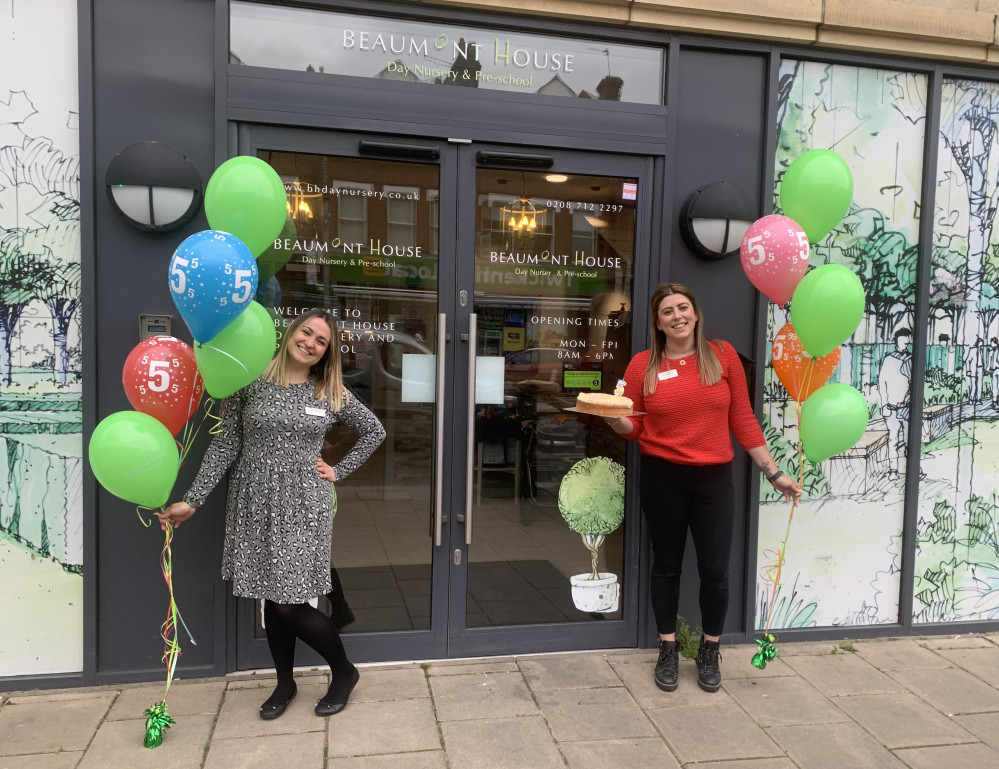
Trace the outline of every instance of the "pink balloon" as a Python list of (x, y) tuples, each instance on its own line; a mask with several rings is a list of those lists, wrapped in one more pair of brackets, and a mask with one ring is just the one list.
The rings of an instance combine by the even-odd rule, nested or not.
[(791, 298), (795, 289), (808, 269), (810, 252), (807, 234), (793, 219), (779, 215), (769, 215), (759, 219), (751, 225), (743, 239), (740, 252), (743, 269), (753, 285), (777, 305), (785, 305)]

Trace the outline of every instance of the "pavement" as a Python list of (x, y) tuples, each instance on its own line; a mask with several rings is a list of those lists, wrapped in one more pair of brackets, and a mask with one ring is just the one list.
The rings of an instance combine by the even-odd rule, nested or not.
[(626, 650), (358, 666), (362, 676), (347, 708), (335, 717), (318, 718), (311, 709), (327, 687), (327, 675), (317, 670), (297, 671), (299, 694), (279, 720), (261, 721), (256, 712), (274, 684), (272, 672), (260, 671), (217, 678), (175, 681), (168, 696), (169, 712), (176, 720), (159, 748), (143, 748), (144, 710), (162, 698), (163, 683), (0, 693), (0, 769), (525, 769), (612, 769), (697, 767), (701, 769), (922, 769), (999, 767), (999, 633), (778, 644), (778, 657), (760, 671), (749, 663), (756, 646), (722, 646), (723, 689), (711, 695), (698, 689), (694, 662), (681, 658), (679, 690), (662, 693), (653, 682), (654, 650)]

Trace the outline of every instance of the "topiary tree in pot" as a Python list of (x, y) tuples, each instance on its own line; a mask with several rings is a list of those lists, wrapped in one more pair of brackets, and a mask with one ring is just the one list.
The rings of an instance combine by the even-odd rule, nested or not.
[(569, 528), (581, 535), (584, 545), (591, 554), (591, 573), (570, 576), (575, 606), (584, 611), (616, 611), (620, 592), (616, 574), (598, 572), (599, 549), (607, 535), (616, 530), (624, 520), (625, 469), (607, 457), (592, 457), (581, 460), (572, 466), (561, 482), (558, 498), (559, 509)]

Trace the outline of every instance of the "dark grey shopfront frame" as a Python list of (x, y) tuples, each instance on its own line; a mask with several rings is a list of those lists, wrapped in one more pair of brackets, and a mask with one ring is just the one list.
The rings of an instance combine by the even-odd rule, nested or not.
[[(664, 256), (648, 266), (648, 284), (667, 277), (689, 283), (708, 301), (709, 330), (759, 360), (765, 355), (764, 308), (734, 263), (710, 264), (698, 261), (683, 243), (675, 225), (684, 196), (703, 183), (723, 179), (739, 184), (762, 206), (772, 191), (777, 74), (781, 56), (917, 70), (929, 74), (930, 92), (927, 135), (935, 135), (941, 80), (948, 75), (994, 80), (994, 71), (731, 41), (713, 41), (599, 26), (371, 3), (312, 3), (350, 11), (448, 18), (483, 27), (499, 26), (664, 46), (668, 51), (667, 110), (592, 102), (568, 119), (558, 117), (579, 105), (512, 98), (504, 94), (465, 94), (462, 104), (485, 112), (428, 111), (423, 96), (410, 98), (395, 84), (327, 77), (322, 84), (352, 98), (317, 105), (301, 95), (321, 93), (310, 75), (244, 70), (229, 82), (226, 0), (79, 0), (84, 324), (84, 441), (102, 416), (129, 407), (118, 385), (122, 362), (135, 341), (131, 331), (138, 313), (174, 313), (164, 277), (169, 255), (182, 238), (208, 226), (203, 217), (177, 232), (154, 236), (128, 228), (111, 211), (103, 191), (103, 176), (111, 157), (130, 143), (152, 139), (168, 142), (189, 156), (204, 178), (237, 147), (237, 123), (258, 122), (409, 136), (466, 137), (518, 146), (547, 146), (642, 154), (654, 157), (657, 201), (649, 233), (653, 252)], [(130, 507), (100, 490), (88, 472), (84, 479), (84, 669), (81, 675), (25, 679), (25, 687), (161, 679), (161, 647), (155, 631), (163, 617), (164, 587), (155, 564), (161, 540), (137, 525)], [(196, 631), (198, 646), (183, 643), (182, 676), (217, 675), (235, 668), (235, 612), (218, 572), (222, 504), (218, 501), (175, 542), (175, 569), (185, 618)], [(727, 636), (735, 640), (752, 637), (758, 477), (737, 459), (743, 546), (733, 553), (733, 599)], [(910, 617), (917, 475), (910, 466), (906, 503), (900, 624), (850, 629), (853, 636), (946, 631), (947, 626), (913, 628)], [(925, 319), (931, 218), (923, 219), (916, 314)], [(924, 153), (923, 210), (933, 210), (936, 143), (929, 141)], [(925, 324), (917, 323), (913, 371), (923, 371)], [(820, 628), (785, 633), (797, 639), (834, 637), (836, 629)], [(639, 644), (654, 639), (647, 612), (637, 618)], [(645, 344), (645, 318), (635, 318), (635, 350)], [(920, 414), (921, 387), (913, 387), (913, 413)], [(399, 99), (393, 115), (383, 108), (388, 96)], [(263, 105), (254, 102), (268, 88), (274, 101)], [(680, 610), (696, 617), (689, 594)], [(193, 471), (186, 466), (177, 487), (182, 489)], [(763, 373), (757, 370), (754, 392), (760, 394)], [(918, 436), (921, 424), (914, 418), (909, 435)], [(993, 627), (961, 624), (962, 632)], [(647, 572), (647, 554), (643, 548), (640, 569)]]

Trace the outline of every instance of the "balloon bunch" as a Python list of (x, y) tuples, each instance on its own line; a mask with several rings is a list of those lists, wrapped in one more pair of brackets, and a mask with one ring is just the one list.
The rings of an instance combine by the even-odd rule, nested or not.
[[(843, 265), (825, 264), (809, 270), (810, 245), (823, 239), (848, 210), (853, 194), (853, 180), (849, 167), (837, 154), (827, 149), (804, 152), (790, 164), (781, 181), (780, 202), (785, 215), (765, 216), (754, 223), (745, 234), (741, 249), (742, 266), (751, 282), (775, 304), (785, 308), (790, 302), (790, 319), (775, 336), (770, 353), (774, 371), (797, 405), (800, 444), (805, 457), (812, 463), (821, 462), (854, 446), (866, 430), (868, 418), (866, 400), (857, 389), (845, 384), (826, 384), (841, 361), (839, 346), (853, 335), (863, 315), (866, 298), (860, 279)], [(768, 561), (760, 576), (771, 588), (763, 637), (751, 662), (761, 670), (776, 654), (770, 627), (790, 530), (797, 502), (791, 506), (785, 535), (775, 550), (764, 551)], [(803, 481), (804, 467), (799, 451), (798, 480)]]
[[(240, 156), (221, 164), (206, 187), (205, 206), (210, 229), (190, 236), (177, 247), (169, 264), (168, 284), (172, 299), (195, 339), (194, 348), (171, 336), (156, 336), (140, 342), (126, 358), (122, 378), (125, 393), (134, 410), (112, 413), (95, 427), (89, 446), (89, 463), (99, 483), (113, 495), (149, 511), (160, 509), (167, 501), (198, 430), (189, 429), (206, 390), (210, 396), (205, 411), (208, 416), (213, 399), (227, 397), (256, 379), (271, 361), (275, 348), (275, 321), (254, 298), (258, 291), (259, 272), (255, 257), (264, 253), (287, 224), (285, 187), (276, 172), (261, 159)], [(157, 747), (172, 722), (165, 702), (181, 652), (176, 633), (183, 621), (174, 598), (171, 545), (174, 527), (167, 521), (159, 564), (169, 593), (168, 615), (161, 628), (167, 674), (165, 698), (147, 710), (145, 747)], [(280, 268), (268, 261), (270, 277)]]

